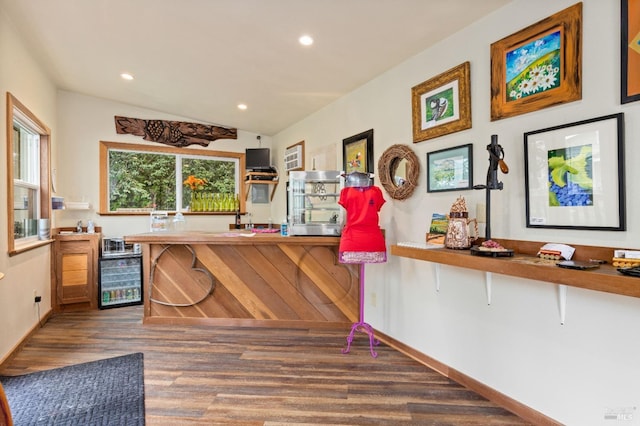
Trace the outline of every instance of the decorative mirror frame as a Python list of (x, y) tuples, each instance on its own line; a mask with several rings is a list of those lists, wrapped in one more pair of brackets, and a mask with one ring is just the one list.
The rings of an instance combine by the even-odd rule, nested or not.
[[(385, 150), (378, 162), (378, 177), (382, 185), (391, 198), (398, 200), (404, 200), (412, 195), (418, 183), (420, 169), (419, 160), (417, 156), (409, 146), (400, 144), (395, 144)], [(405, 158), (408, 163), (406, 181), (400, 186), (395, 185), (393, 173), (399, 162)]]

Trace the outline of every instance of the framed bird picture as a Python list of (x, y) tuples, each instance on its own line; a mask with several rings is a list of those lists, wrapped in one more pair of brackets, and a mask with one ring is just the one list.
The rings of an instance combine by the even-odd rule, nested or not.
[(467, 129), (472, 128), (470, 89), (470, 64), (468, 61), (411, 88), (412, 90), (413, 143), (419, 142)]

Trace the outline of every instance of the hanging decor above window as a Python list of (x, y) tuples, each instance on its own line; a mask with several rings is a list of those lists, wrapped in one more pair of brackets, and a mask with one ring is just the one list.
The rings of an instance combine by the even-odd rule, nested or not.
[(156, 142), (177, 147), (185, 147), (193, 144), (197, 144), (206, 147), (212, 141), (219, 139), (237, 139), (237, 129), (186, 122), (159, 120), (148, 120), (118, 116), (115, 116), (115, 125), (117, 134), (131, 134), (137, 136), (142, 136), (144, 140)]

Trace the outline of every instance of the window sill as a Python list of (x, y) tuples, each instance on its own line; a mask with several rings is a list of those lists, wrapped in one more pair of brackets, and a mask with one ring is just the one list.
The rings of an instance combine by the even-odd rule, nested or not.
[(53, 243), (53, 239), (49, 239), (45, 240), (39, 240), (23, 244), (17, 245), (14, 249), (9, 251), (9, 256), (13, 256), (44, 246), (49, 245)]

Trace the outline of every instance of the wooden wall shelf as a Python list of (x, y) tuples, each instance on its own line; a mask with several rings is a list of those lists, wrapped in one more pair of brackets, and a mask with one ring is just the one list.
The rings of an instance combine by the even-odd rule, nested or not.
[(587, 271), (573, 270), (556, 267), (553, 262), (549, 263), (537, 258), (536, 254), (544, 242), (495, 239), (506, 248), (513, 249), (515, 253), (513, 257), (504, 257), (496, 258), (471, 255), (469, 250), (435, 249), (423, 249), (392, 245), (391, 250), (392, 255), (482, 271), (530, 279), (633, 297), (640, 297), (640, 279), (622, 275), (611, 264), (614, 248), (589, 246), (570, 245), (576, 249), (573, 260), (582, 260), (599, 259), (608, 261), (598, 269)]
[(245, 176), (245, 201), (247, 200), (250, 188), (252, 184), (272, 185), (270, 196), (270, 201), (272, 201), (275, 193), (275, 190), (279, 182), (278, 175), (277, 173), (261, 172), (247, 172)]

